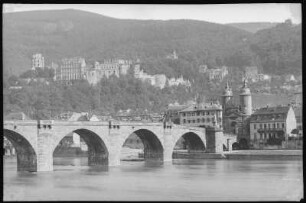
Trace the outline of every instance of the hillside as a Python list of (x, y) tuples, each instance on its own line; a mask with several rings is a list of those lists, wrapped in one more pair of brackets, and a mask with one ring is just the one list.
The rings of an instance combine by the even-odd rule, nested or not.
[(282, 74), (286, 73), (298, 75), (302, 73), (302, 39), (301, 24), (297, 25), (292, 24), (290, 20), (286, 20), (288, 21), (279, 24), (272, 28), (259, 31), (255, 33), (250, 42), (250, 48), (252, 52), (257, 56), (265, 72), (269, 74)]
[(82, 56), (89, 60), (100, 60), (111, 57), (131, 58), (133, 59), (138, 58), (151, 61), (163, 58), (174, 50), (186, 61), (197, 61), (197, 63), (207, 63), (213, 66), (231, 57), (231, 53), (239, 47), (247, 47), (245, 42), (252, 34), (229, 26), (201, 21), (189, 20), (171, 20), (167, 21), (149, 20), (128, 20), (116, 19), (84, 11), (70, 9), (67, 10), (33, 11), (27, 12), (7, 13), (3, 15), (3, 37), (4, 69), (10, 74), (19, 74), (31, 67), (31, 57), (33, 53), (39, 52), (46, 56), (46, 64), (60, 59), (64, 57)]
[(253, 33), (255, 33), (260, 30), (271, 28), (276, 26), (279, 23), (262, 22), (253, 22), (249, 23), (233, 23), (225, 24), (242, 30), (244, 30)]

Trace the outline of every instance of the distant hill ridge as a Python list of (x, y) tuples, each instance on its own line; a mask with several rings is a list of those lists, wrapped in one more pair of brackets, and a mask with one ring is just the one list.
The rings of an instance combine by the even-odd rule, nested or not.
[(260, 30), (266, 29), (274, 27), (280, 23), (264, 22), (252, 22), (248, 23), (233, 23), (225, 24), (242, 30), (244, 30), (253, 33), (255, 33)]

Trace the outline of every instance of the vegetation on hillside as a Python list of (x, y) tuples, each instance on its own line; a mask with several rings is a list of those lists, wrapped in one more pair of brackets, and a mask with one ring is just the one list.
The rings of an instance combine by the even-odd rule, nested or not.
[[(160, 112), (164, 110), (168, 104), (176, 101), (183, 103), (197, 95), (204, 97), (218, 96), (224, 88), (227, 79), (231, 80), (233, 90), (238, 91), (241, 84), (238, 72), (243, 70), (245, 66), (256, 65), (263, 73), (274, 74), (301, 74), (302, 69), (301, 40), (301, 25), (292, 25), (290, 20), (270, 28), (258, 31), (254, 34), (225, 25), (191, 20), (148, 21), (136, 20), (123, 20), (111, 18), (87, 12), (74, 10), (62, 10), (60, 11), (38, 11), (11, 13), (3, 14), (3, 55), (4, 71), (3, 90), (4, 114), (13, 111), (23, 111), (33, 118), (49, 118), (61, 112), (68, 111), (81, 111), (114, 112), (123, 109), (146, 110)], [(45, 57), (45, 64), (56, 62), (62, 58), (78, 56), (85, 58), (87, 62), (112, 58), (140, 59), (142, 69), (149, 74), (164, 74), (169, 78), (182, 76), (192, 82), (192, 88), (181, 87), (167, 87), (161, 90), (133, 78), (132, 73), (125, 77), (102, 79), (98, 85), (93, 87), (85, 81), (76, 82), (73, 86), (66, 86), (52, 82), (53, 73), (51, 69), (32, 71), (28, 71), (31, 67), (31, 56), (37, 52), (42, 53)], [(204, 63), (210, 68), (219, 67), (225, 65), (229, 67), (231, 74), (221, 82), (209, 82), (203, 74), (199, 74), (199, 67)], [(39, 82), (32, 82), (21, 89), (12, 89), (8, 87), (20, 83), (20, 78), (41, 78), (48, 78), (49, 85)], [(165, 58), (174, 51), (177, 52), (179, 58), (175, 60)]]

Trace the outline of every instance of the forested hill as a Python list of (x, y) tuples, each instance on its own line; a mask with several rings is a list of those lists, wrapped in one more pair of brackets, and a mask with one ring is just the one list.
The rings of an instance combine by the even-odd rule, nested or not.
[(227, 24), (227, 25), (238, 28), (239, 29), (247, 31), (252, 33), (256, 33), (257, 31), (274, 27), (279, 23), (262, 22), (251, 22), (249, 23), (231, 23)]
[(286, 20), (286, 22), (279, 24), (274, 27), (267, 29), (261, 30), (254, 34), (250, 42), (250, 48), (252, 52), (258, 57), (261, 64), (265, 72), (271, 74), (281, 74), (288, 73), (298, 75), (302, 73), (302, 39), (301, 24), (297, 25), (292, 24), (290, 20)]
[[(302, 69), (301, 44), (301, 25), (294, 25), (288, 20), (273, 27), (261, 30), (255, 33), (251, 33), (231, 26), (193, 20), (125, 20), (112, 18), (97, 14), (78, 10), (70, 9), (66, 10), (32, 11), (25, 12), (7, 13), (3, 15), (3, 51), (4, 71), (5, 75), (19, 74), (31, 68), (31, 58), (34, 53), (42, 53), (45, 57), (45, 65), (62, 58), (78, 56), (83, 57), (89, 62), (111, 58), (117, 58), (133, 59), (140, 58), (143, 63), (145, 71), (152, 75), (162, 73), (169, 77), (179, 77), (180, 75), (191, 80), (198, 76), (198, 68), (202, 63), (212, 67), (225, 65), (231, 67), (243, 67), (256, 64), (265, 73), (285, 74), (289, 73), (300, 74)], [(171, 62), (165, 58), (174, 50), (178, 53), (179, 59)]]
[(96, 60), (113, 57), (128, 58), (153, 59), (163, 58), (174, 50), (181, 56), (187, 60), (194, 61), (199, 64), (204, 62), (212, 66), (229, 59), (236, 49), (246, 46), (246, 41), (252, 34), (229, 26), (201, 21), (189, 20), (170, 20), (166, 21), (154, 20), (128, 20), (116, 19), (84, 11), (70, 9), (68, 10), (32, 11), (12, 13), (7, 13), (3, 15), (3, 39), (4, 67), (9, 74), (19, 74), (31, 67), (31, 58), (32, 54), (37, 52), (41, 53), (45, 56), (47, 65), (52, 60), (58, 60), (64, 57), (80, 56), (84, 57), (88, 60)]

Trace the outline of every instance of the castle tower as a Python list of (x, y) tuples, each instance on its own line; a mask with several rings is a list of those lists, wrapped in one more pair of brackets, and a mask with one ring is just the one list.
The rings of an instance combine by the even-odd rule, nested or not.
[(244, 79), (244, 83), (243, 86), (240, 91), (240, 100), (241, 110), (246, 116), (250, 116), (252, 113), (252, 103), (251, 92), (247, 85), (246, 79)]
[(222, 95), (222, 107), (224, 112), (226, 108), (231, 101), (231, 100), (233, 96), (232, 89), (229, 87), (228, 80), (224, 91)]

